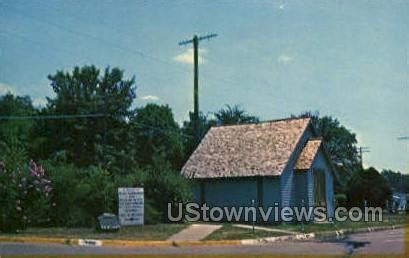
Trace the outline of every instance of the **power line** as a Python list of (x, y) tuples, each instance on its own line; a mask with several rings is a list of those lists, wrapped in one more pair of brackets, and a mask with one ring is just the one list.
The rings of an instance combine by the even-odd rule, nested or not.
[(68, 27), (66, 27), (57, 23), (54, 23), (40, 19), (35, 16), (30, 15), (26, 13), (12, 7), (8, 6), (11, 10), (13, 12), (23, 17), (31, 19), (36, 21), (42, 23), (49, 25), (75, 35), (79, 35), (83, 37), (86, 37), (104, 44), (108, 45), (113, 48), (126, 52), (134, 54), (143, 58), (150, 59), (157, 62), (168, 65), (172, 66), (174, 68), (186, 73), (191, 73), (187, 69), (179, 68), (181, 67), (174, 66), (174, 64), (170, 62), (154, 56), (152, 55), (146, 54), (142, 51), (129, 48), (118, 45), (107, 40), (91, 34), (80, 31), (74, 30)]
[[(41, 45), (45, 44), (47, 43), (43, 42), (31, 39), (32, 38), (23, 35), (12, 32), (6, 30), (0, 29), (0, 32), (4, 34), (2, 35), (6, 35), (22, 39), (22, 40)], [(73, 54), (75, 53), (66, 49), (61, 48), (57, 48), (53, 46), (47, 46), (56, 50), (60, 51), (65, 52), (68, 54)], [(44, 56), (43, 56), (44, 58), (46, 57)]]
[[(142, 51), (129, 48), (118, 45), (112, 42), (94, 35), (80, 31), (71, 29), (71, 28), (55, 23), (47, 21), (40, 19), (36, 16), (30, 15), (15, 8), (7, 6), (11, 11), (25, 18), (31, 19), (41, 23), (49, 25), (61, 30), (64, 30), (71, 34), (89, 38), (91, 39), (110, 46), (116, 49), (136, 55), (142, 58), (149, 59), (153, 61), (167, 65), (175, 69), (185, 73), (190, 74), (191, 70), (180, 67), (174, 65), (174, 63), (149, 54), (147, 54)], [(223, 77), (220, 77), (209, 74), (205, 75), (211, 79), (218, 81), (216, 82), (223, 81), (229, 83), (235, 84), (234, 82), (230, 81)], [(211, 34), (200, 38), (200, 40), (211, 38), (209, 36), (213, 37), (218, 36), (215, 34)]]
[[(57, 29), (66, 31), (71, 34), (89, 38), (96, 41), (107, 45), (115, 49), (123, 51), (127, 53), (133, 54), (142, 58), (157, 62), (171, 67), (182, 72), (189, 74), (191, 73), (190, 69), (185, 69), (181, 67), (175, 66), (174, 63), (149, 54), (145, 54), (143, 51), (132, 49), (128, 47), (124, 47), (107, 40), (91, 34), (76, 30), (69, 28), (71, 27), (64, 26), (60, 24), (47, 21), (26, 13), (13, 7), (5, 5), (9, 8), (9, 10), (25, 18), (31, 19), (44, 24), (55, 27)], [(232, 86), (236, 83), (226, 78), (212, 75), (205, 72), (207, 79), (208, 80), (220, 83), (221, 81), (228, 84), (233, 84)], [(200, 40), (209, 39), (209, 38), (217, 36), (216, 34), (211, 34), (201, 37), (200, 36)], [(31, 40), (26, 37), (19, 35), (16, 37), (25, 38), (24, 40)], [(190, 41), (180, 43), (190, 43)], [(5, 32), (7, 33), (12, 34), (9, 32)]]
[(106, 117), (110, 115), (104, 114), (77, 114), (75, 115), (48, 115), (28, 116), (0, 116), (0, 120), (48, 120), (67, 119), (86, 118), (91, 118)]
[(192, 135), (184, 133), (181, 132), (176, 129), (166, 129), (150, 125), (137, 122), (132, 122), (132, 124), (142, 127), (145, 127), (156, 130), (162, 133), (174, 133), (185, 137), (194, 139), (195, 137)]
[[(64, 115), (48, 115), (26, 116), (0, 116), (0, 121), (3, 120), (63, 120), (67, 119), (90, 118), (95, 118), (108, 117), (112, 115), (98, 113), (96, 114), (86, 114)], [(194, 136), (184, 133), (181, 132), (176, 129), (167, 129), (163, 128), (138, 122), (132, 122), (132, 124), (140, 127), (153, 129), (161, 133), (173, 133), (178, 134), (182, 136), (190, 138), (194, 138)]]
[[(29, 37), (23, 35), (0, 29), (0, 35), (2, 35), (14, 37), (24, 41), (26, 41), (39, 45), (46, 45), (47, 43), (45, 42), (33, 40)], [(143, 75), (149, 78), (149, 80), (152, 80), (158, 83), (158, 78), (150, 73), (143, 71), (140, 68), (136, 73), (136, 74), (140, 79)], [(49, 48), (53, 49), (57, 51), (61, 51), (71, 55), (76, 54), (72, 51), (68, 51), (67, 49), (59, 48), (52, 46), (46, 46)], [(162, 79), (168, 81), (172, 79), (177, 79), (173, 76), (165, 75), (160, 75), (165, 77)], [(44, 55), (40, 52), (36, 52), (36, 54), (41, 56), (41, 57), (45, 59), (49, 59), (49, 57)], [(138, 84), (140, 85), (140, 81)]]

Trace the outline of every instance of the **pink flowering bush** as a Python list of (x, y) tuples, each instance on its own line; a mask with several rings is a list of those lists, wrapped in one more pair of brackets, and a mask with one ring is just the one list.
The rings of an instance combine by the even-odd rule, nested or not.
[(46, 224), (50, 220), (48, 215), (53, 204), (51, 202), (51, 194), (53, 190), (51, 182), (47, 177), (43, 168), (31, 160), (28, 165), (24, 169), (18, 168), (13, 169), (7, 168), (4, 163), (0, 160), (0, 231), (7, 232), (14, 232), (20, 229), (24, 229), (27, 225), (33, 225)]

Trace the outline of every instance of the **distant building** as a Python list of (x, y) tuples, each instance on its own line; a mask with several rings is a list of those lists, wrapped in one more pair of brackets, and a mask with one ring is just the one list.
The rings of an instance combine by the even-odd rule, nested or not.
[(402, 192), (393, 192), (392, 197), (392, 207), (391, 207), (393, 211), (405, 211), (406, 209), (407, 204), (406, 193)]
[(214, 206), (225, 207), (251, 206), (252, 200), (258, 205), (266, 208), (278, 203), (280, 207), (288, 207), (301, 206), (304, 201), (304, 206), (326, 206), (328, 217), (333, 217), (334, 209), (334, 183), (335, 169), (325, 152), (322, 145), (322, 139), (317, 137), (313, 129), (309, 117), (300, 119), (285, 119), (253, 124), (236, 125), (212, 127), (208, 132), (182, 169), (182, 175), (191, 178), (195, 181), (193, 192), (197, 202), (205, 203), (210, 207)]

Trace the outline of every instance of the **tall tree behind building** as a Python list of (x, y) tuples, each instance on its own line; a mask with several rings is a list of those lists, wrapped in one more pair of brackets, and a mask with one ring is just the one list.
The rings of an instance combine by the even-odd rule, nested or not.
[(131, 161), (127, 144), (129, 136), (126, 122), (130, 114), (130, 108), (135, 96), (135, 78), (124, 79), (123, 71), (117, 68), (106, 68), (102, 73), (95, 66), (85, 66), (81, 68), (75, 67), (71, 73), (60, 71), (48, 76), (56, 98), (49, 98), (47, 108), (41, 112), (45, 114), (60, 116), (73, 115), (101, 115), (93, 117), (88, 116), (81, 118), (69, 119), (71, 118), (41, 121), (36, 126), (35, 135), (43, 136), (45, 140), (33, 148), (33, 152), (42, 152), (39, 150), (46, 150), (45, 156), (55, 153), (59, 153), (69, 161), (81, 166), (86, 166), (92, 164), (97, 164), (109, 167), (124, 168), (128, 167)]

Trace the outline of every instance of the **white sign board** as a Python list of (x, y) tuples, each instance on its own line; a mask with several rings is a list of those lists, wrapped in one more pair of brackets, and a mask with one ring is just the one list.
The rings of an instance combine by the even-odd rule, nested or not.
[(118, 211), (119, 223), (124, 226), (129, 225), (144, 225), (144, 188), (118, 188)]

